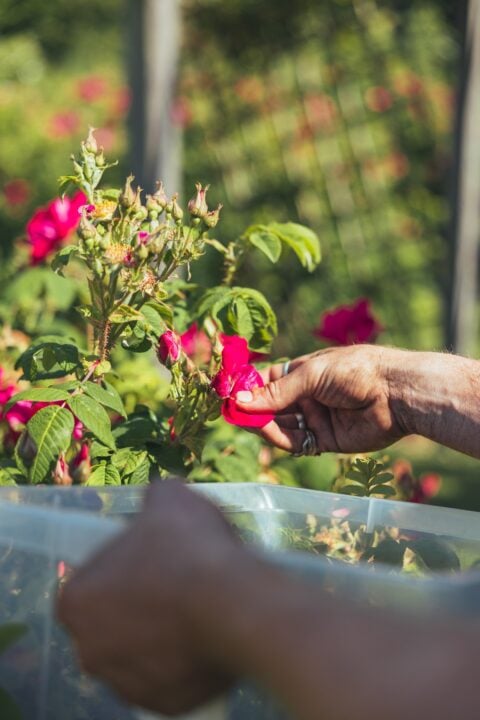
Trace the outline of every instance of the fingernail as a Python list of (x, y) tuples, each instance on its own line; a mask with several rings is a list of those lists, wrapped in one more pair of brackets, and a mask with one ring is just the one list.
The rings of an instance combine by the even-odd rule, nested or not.
[(249, 391), (239, 391), (236, 395), (235, 399), (239, 402), (244, 403), (248, 403), (252, 401), (253, 399), (253, 394)]

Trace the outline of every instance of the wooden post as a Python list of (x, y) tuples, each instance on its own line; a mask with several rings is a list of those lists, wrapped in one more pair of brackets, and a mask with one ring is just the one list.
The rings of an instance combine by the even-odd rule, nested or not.
[(129, 35), (129, 49), (130, 79), (132, 91), (132, 107), (130, 115), (131, 165), (137, 181), (147, 192), (151, 192), (157, 179), (163, 180), (168, 193), (180, 191), (181, 171), (181, 133), (172, 120), (172, 110), (175, 94), (180, 38), (180, 0), (130, 0)]
[(450, 299), (450, 323), (447, 338), (447, 346), (459, 353), (468, 355), (474, 353), (476, 349), (478, 318), (477, 317), (477, 297), (480, 225), (480, 139), (479, 135), (480, 121), (480, 0), (469, 0), (466, 22), (464, 52), (456, 131), (457, 135), (454, 186), (452, 229), (453, 237), (453, 272)]

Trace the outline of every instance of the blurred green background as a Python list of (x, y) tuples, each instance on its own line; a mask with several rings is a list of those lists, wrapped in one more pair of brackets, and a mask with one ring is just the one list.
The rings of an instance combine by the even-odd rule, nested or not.
[[(187, 198), (195, 181), (211, 183), (210, 200), (225, 204), (218, 234), (222, 240), (232, 237), (253, 221), (267, 219), (296, 220), (311, 226), (321, 237), (324, 260), (310, 277), (286, 256), (275, 270), (258, 254), (243, 268), (249, 283), (263, 290), (278, 313), (280, 332), (274, 351), (277, 356), (298, 354), (321, 347), (311, 334), (324, 310), (366, 296), (384, 328), (379, 341), (419, 349), (441, 349), (444, 341), (445, 303), (450, 268), (447, 235), (455, 97), (460, 57), (457, 9), (448, 1), (298, 0), (182, 0), (183, 26), (181, 64), (172, 121), (183, 129), (183, 187)], [(56, 178), (69, 169), (69, 158), (90, 124), (98, 129), (97, 137), (110, 157), (120, 157), (117, 180), (129, 169), (127, 128), (130, 93), (127, 82), (129, 57), (128, 0), (85, 0), (79, 5), (67, 0), (0, 0), (0, 245), (5, 258), (32, 211), (57, 193)], [(438, 502), (480, 509), (480, 491), (476, 490), (477, 463), (420, 440), (407, 440), (393, 452), (410, 458), (418, 471), (437, 470), (445, 480)], [(203, 264), (202, 272), (213, 279), (218, 269)]]

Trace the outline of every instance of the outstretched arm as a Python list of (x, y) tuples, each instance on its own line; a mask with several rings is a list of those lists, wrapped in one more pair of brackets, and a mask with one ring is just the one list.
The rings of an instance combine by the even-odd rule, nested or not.
[(281, 366), (273, 366), (266, 375), (266, 387), (250, 392), (238, 392), (237, 403), (244, 412), (274, 411), (277, 419), (261, 431), (265, 439), (288, 451), (299, 452), (305, 434), (298, 429), (295, 412), (304, 414), (307, 427), (314, 432), (319, 452), (366, 452), (381, 449), (409, 434), (418, 434), (480, 459), (480, 361), (442, 353), (416, 352), (365, 345), (343, 348), (334, 348), (292, 361), (290, 374), (281, 378)]

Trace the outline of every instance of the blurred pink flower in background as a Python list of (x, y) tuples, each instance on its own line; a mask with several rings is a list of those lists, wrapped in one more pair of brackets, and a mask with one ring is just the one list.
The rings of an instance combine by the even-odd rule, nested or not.
[(123, 117), (128, 111), (130, 107), (131, 103), (131, 91), (127, 86), (123, 86), (115, 91), (114, 96), (112, 107), (112, 111), (115, 117)]
[(211, 357), (212, 351), (211, 343), (205, 331), (198, 327), (198, 323), (193, 323), (180, 337), (181, 344), (185, 354), (189, 357), (198, 365), (204, 364), (208, 363)]
[(265, 89), (262, 80), (256, 76), (253, 75), (249, 76), (244, 76), (237, 81), (234, 86), (234, 90), (237, 96), (246, 103), (253, 104), (258, 104), (262, 102), (265, 96)]
[(372, 313), (369, 300), (361, 297), (351, 305), (342, 305), (324, 313), (321, 317), (319, 326), (313, 330), (313, 336), (340, 346), (373, 342), (381, 331), (383, 329)]
[(116, 143), (117, 139), (117, 133), (114, 125), (111, 121), (104, 126), (97, 128), (95, 131), (95, 137), (97, 141), (99, 147), (102, 147), (106, 152), (110, 152), (114, 147)]
[(392, 94), (387, 88), (380, 86), (375, 86), (367, 89), (365, 93), (365, 103), (369, 109), (375, 112), (382, 113), (386, 111), (392, 107), (393, 101)]
[(27, 237), (30, 248), (30, 264), (35, 265), (41, 263), (48, 255), (57, 250), (76, 229), (80, 221), (79, 208), (87, 202), (86, 196), (78, 190), (73, 197), (56, 198), (47, 205), (37, 210), (27, 224)]
[(6, 202), (9, 206), (14, 207), (24, 205), (29, 200), (31, 192), (30, 185), (27, 180), (19, 178), (13, 179), (7, 182), (3, 185), (3, 193)]
[(170, 111), (170, 116), (174, 125), (181, 128), (185, 128), (191, 125), (194, 116), (187, 98), (180, 96), (175, 98)]
[(77, 94), (79, 98), (89, 103), (101, 99), (104, 95), (107, 89), (107, 82), (104, 77), (96, 75), (90, 75), (81, 79), (77, 83)]
[(441, 487), (441, 477), (436, 473), (431, 472), (423, 475), (419, 478), (415, 478), (411, 464), (405, 460), (399, 459), (394, 462), (392, 469), (395, 479), (395, 483), (404, 499), (410, 502), (421, 504), (427, 503), (432, 498), (437, 495)]
[(51, 117), (48, 128), (49, 135), (53, 138), (67, 138), (77, 133), (80, 127), (80, 118), (77, 112), (71, 110), (57, 113)]
[(327, 130), (333, 128), (337, 115), (337, 109), (334, 101), (327, 95), (320, 93), (306, 95), (304, 101), (309, 123), (315, 130)]

